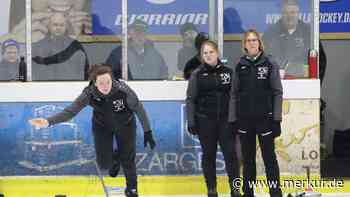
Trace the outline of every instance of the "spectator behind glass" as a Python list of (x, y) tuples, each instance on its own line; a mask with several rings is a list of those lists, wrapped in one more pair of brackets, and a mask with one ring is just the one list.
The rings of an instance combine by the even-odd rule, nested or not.
[(209, 40), (209, 37), (207, 33), (201, 32), (196, 36), (195, 41), (195, 46), (197, 50), (197, 54), (194, 56), (188, 61), (187, 62), (184, 69), (184, 79), (187, 80), (189, 79), (192, 73), (198, 66), (202, 64), (200, 53), (200, 48), (201, 50), (202, 43)]
[(182, 71), (184, 68), (187, 61), (197, 54), (197, 50), (195, 46), (195, 39), (198, 34), (198, 31), (195, 25), (191, 23), (184, 23), (180, 28), (180, 32), (182, 39), (182, 48), (178, 51), (177, 60), (177, 65), (178, 69)]
[[(154, 46), (154, 43), (146, 38), (146, 34), (148, 26), (143, 20), (136, 19), (129, 28), (128, 43), (128, 55), (127, 59), (128, 63), (128, 80), (157, 80), (168, 79), (168, 67), (165, 62), (161, 55)], [(113, 70), (113, 74), (116, 79), (121, 78), (122, 74), (122, 66), (121, 62), (122, 58), (122, 50), (121, 46), (119, 46), (112, 51), (106, 61), (106, 65), (111, 65)]]
[(49, 32), (45, 38), (32, 45), (33, 61), (33, 71), (32, 75), (34, 80), (82, 80), (86, 79), (88, 64), (87, 56), (83, 47), (78, 41), (71, 38), (67, 35), (67, 28), (69, 23), (63, 12), (55, 13), (50, 17), (49, 25)]
[(299, 7), (298, 0), (283, 0), (282, 9), (282, 16), (280, 20), (275, 24), (270, 26), (264, 34), (263, 37), (264, 43), (266, 46), (266, 53), (271, 54), (274, 58), (278, 65), (280, 65), (281, 73), (281, 78), (290, 78), (307, 77), (307, 70), (305, 66), (303, 66), (307, 64), (308, 51), (310, 47), (310, 26), (299, 19)]
[[(68, 17), (69, 22), (73, 25), (68, 30), (68, 34), (73, 37), (76, 37), (82, 34), (90, 34), (92, 31), (92, 21), (90, 13), (88, 13), (89, 5), (90, 0), (32, 0), (32, 42), (34, 43), (44, 38), (48, 32), (48, 27), (49, 19), (52, 14), (56, 12), (61, 12), (65, 13)], [(22, 10), (25, 5), (24, 0), (17, 0), (11, 2), (11, 17), (10, 26), (11, 34), (19, 38), (25, 38), (26, 23), (25, 16), (25, 12), (18, 12), (18, 10)]]
[(15, 41), (16, 40), (11, 39), (4, 41), (2, 44), (2, 59), (0, 63), (0, 80), (9, 81), (14, 80), (18, 80), (19, 74), (18, 76), (19, 66), (19, 44)]
[(224, 27), (223, 25), (224, 30), (224, 34), (232, 34), (243, 33), (244, 31), (242, 21), (240, 16), (237, 10), (233, 7), (229, 7), (224, 9), (223, 17), (223, 21)]

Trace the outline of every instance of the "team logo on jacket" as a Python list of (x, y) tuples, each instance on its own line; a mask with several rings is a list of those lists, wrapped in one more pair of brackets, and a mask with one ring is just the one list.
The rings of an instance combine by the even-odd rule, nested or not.
[(222, 85), (229, 84), (231, 80), (231, 78), (230, 73), (222, 73), (220, 74)]
[(270, 69), (266, 66), (262, 66), (264, 67), (258, 67), (257, 75), (257, 79), (267, 79), (268, 73), (268, 69)]
[(114, 100), (113, 103), (113, 109), (115, 112), (119, 112), (125, 109), (124, 100), (122, 99), (117, 99), (119, 100)]

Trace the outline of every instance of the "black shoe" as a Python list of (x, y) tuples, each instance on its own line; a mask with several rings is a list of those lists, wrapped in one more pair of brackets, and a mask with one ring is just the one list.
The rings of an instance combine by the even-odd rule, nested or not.
[(253, 195), (246, 195), (246, 194), (241, 197), (256, 197)]
[(138, 197), (138, 194), (136, 189), (126, 189), (125, 192), (126, 197)]
[(120, 163), (119, 162), (114, 164), (113, 165), (109, 170), (109, 174), (111, 177), (115, 177), (119, 175), (118, 174), (120, 169)]
[(275, 195), (271, 195), (271, 197), (283, 197), (283, 195), (281, 194), (277, 194)]
[(282, 191), (279, 189), (273, 192), (270, 192), (270, 196), (273, 197), (283, 197)]
[(113, 160), (114, 162), (112, 166), (109, 170), (109, 174), (111, 177), (115, 177), (119, 175), (118, 174), (120, 170), (121, 163), (120, 162), (119, 156), (120, 155), (117, 154), (113, 155)]
[(216, 189), (209, 189), (208, 192), (208, 197), (218, 197), (218, 193), (217, 193)]
[(231, 193), (231, 197), (241, 197), (241, 195), (239, 191), (233, 191), (232, 189)]

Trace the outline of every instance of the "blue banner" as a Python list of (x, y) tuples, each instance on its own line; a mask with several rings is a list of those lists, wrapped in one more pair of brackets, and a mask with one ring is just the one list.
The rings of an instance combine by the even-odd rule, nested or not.
[[(0, 103), (0, 176), (7, 176), (38, 175), (87, 175), (96, 174), (96, 170), (93, 162), (95, 158), (95, 154), (92, 134), (91, 129), (91, 117), (92, 111), (90, 107), (86, 108), (70, 121), (52, 126), (46, 129), (37, 130), (28, 124), (28, 119), (36, 117), (47, 117), (62, 110), (69, 103)], [(142, 128), (138, 122), (137, 137), (137, 154), (136, 161), (138, 173), (146, 175), (186, 175), (201, 174), (201, 167), (200, 162), (202, 154), (198, 140), (189, 135), (186, 130), (186, 119), (183, 102), (144, 102), (145, 108), (149, 116), (151, 125), (157, 144), (156, 149), (152, 151), (143, 147), (143, 133)], [(218, 173), (224, 173), (225, 166), (222, 154), (218, 152), (217, 169)]]
[[(128, 20), (130, 25), (136, 18), (144, 20), (149, 24), (149, 33), (153, 35), (174, 35), (179, 34), (179, 27), (186, 22), (194, 23), (198, 27), (200, 31), (207, 31), (209, 18), (208, 9), (208, 1), (188, 0), (128, 0)], [(281, 16), (281, 0), (224, 0), (224, 33), (231, 34), (242, 33), (245, 29), (254, 28), (260, 32), (264, 32), (268, 26), (277, 22)], [(346, 0), (320, 0), (320, 33), (345, 33), (350, 32), (350, 1)], [(92, 4), (93, 22), (93, 29), (94, 35), (106, 35), (121, 34), (121, 23), (122, 19), (121, 14), (121, 1), (111, 0), (104, 0), (103, 2), (95, 0)], [(310, 12), (311, 10), (311, 1), (299, 1), (300, 13), (298, 18), (309, 24), (312, 20)]]
[[(195, 24), (200, 31), (207, 31), (208, 27), (208, 3), (202, 3), (202, 1), (194, 0), (128, 0), (128, 21), (129, 25), (133, 23), (135, 19), (140, 19), (145, 21), (149, 24), (148, 32), (153, 35), (172, 35), (179, 34), (179, 29), (182, 24), (189, 22)], [(111, 32), (120, 35), (121, 33), (122, 15), (121, 8), (122, 6), (121, 1), (111, 0), (105, 0), (102, 2), (96, 0), (92, 2), (93, 24), (93, 33), (96, 35), (107, 35)]]
[[(257, 0), (224, 0), (224, 33), (228, 34), (241, 33), (248, 29), (255, 29), (260, 32), (264, 32), (269, 26), (275, 24), (281, 17), (282, 0), (263, 0), (265, 1)], [(311, 19), (310, 14), (311, 1), (299, 1), (299, 18), (306, 23), (310, 23)]]
[(350, 31), (350, 1), (348, 0), (321, 0), (320, 9), (320, 32), (323, 33), (349, 33)]

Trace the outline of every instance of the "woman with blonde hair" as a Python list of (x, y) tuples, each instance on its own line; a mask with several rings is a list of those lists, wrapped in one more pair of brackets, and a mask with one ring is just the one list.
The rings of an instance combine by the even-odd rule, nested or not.
[(240, 197), (239, 188), (235, 187), (233, 182), (238, 180), (239, 174), (239, 169), (235, 145), (235, 131), (228, 122), (228, 116), (229, 96), (231, 87), (232, 73), (232, 69), (223, 65), (219, 58), (219, 53), (217, 44), (212, 41), (204, 41), (201, 47), (200, 54), (203, 63), (193, 71), (189, 79), (187, 91), (186, 106), (188, 122), (188, 132), (193, 135), (198, 135), (203, 153), (202, 158), (202, 166), (208, 192), (208, 197), (217, 197), (216, 166), (217, 144), (219, 144), (223, 153), (230, 185), (231, 197)]
[(268, 182), (270, 187), (269, 189), (271, 197), (282, 197), (282, 193), (280, 187), (280, 179), (279, 168), (275, 152), (274, 138), (281, 134), (282, 106), (282, 97), (283, 91), (279, 71), (279, 66), (272, 62), (269, 57), (264, 54), (264, 46), (259, 33), (254, 30), (248, 30), (244, 35), (242, 42), (242, 50), (244, 54), (240, 59), (236, 67), (231, 86), (229, 117), (229, 122), (237, 126), (242, 148), (243, 164), (243, 187), (244, 197), (254, 197), (254, 187), (250, 186), (256, 181), (256, 134), (258, 137)]

